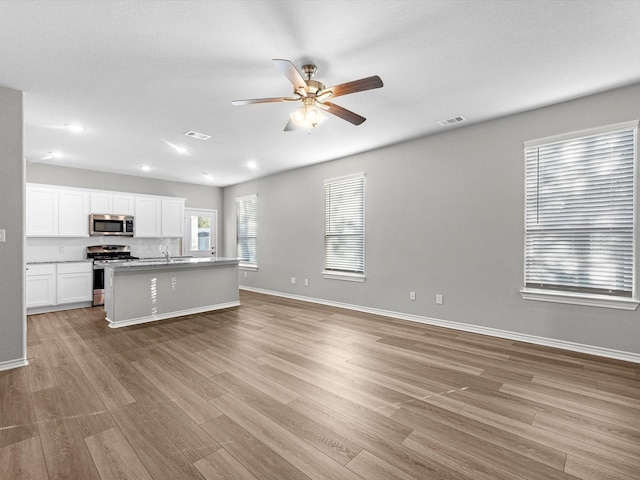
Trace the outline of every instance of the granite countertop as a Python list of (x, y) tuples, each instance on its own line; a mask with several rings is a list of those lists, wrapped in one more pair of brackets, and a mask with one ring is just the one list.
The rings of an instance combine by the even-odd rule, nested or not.
[(52, 264), (73, 263), (93, 262), (93, 260), (92, 259), (81, 259), (77, 260), (68, 260), (46, 261), (35, 261), (27, 262), (26, 265), (48, 264)]
[(177, 257), (171, 258), (168, 261), (164, 258), (146, 258), (120, 263), (113, 263), (104, 265), (105, 268), (110, 268), (117, 271), (130, 271), (142, 269), (160, 269), (173, 268), (196, 267), (201, 267), (225, 265), (235, 264), (239, 264), (239, 259), (232, 257)]

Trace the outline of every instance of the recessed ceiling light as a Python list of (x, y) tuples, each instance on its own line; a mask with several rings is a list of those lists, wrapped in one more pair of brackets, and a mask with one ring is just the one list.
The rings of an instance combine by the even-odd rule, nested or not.
[(152, 168), (148, 165), (139, 165), (139, 168), (144, 171), (150, 171), (151, 169)]
[(248, 168), (252, 170), (256, 170), (258, 167), (257, 162), (253, 160), (249, 160), (246, 165), (247, 165)]
[(187, 148), (172, 143), (167, 141), (163, 142), (165, 143), (175, 150), (178, 153), (183, 155), (188, 154), (188, 152)]
[(205, 172), (203, 172), (202, 175), (209, 180), (213, 181), (214, 180), (213, 176), (209, 173)]
[(188, 151), (185, 147), (175, 146), (174, 145), (174, 149), (175, 149), (177, 153), (182, 154), (186, 154)]
[(49, 155), (45, 158), (54, 159), (60, 159), (64, 156), (62, 152), (58, 151), (51, 151), (53, 152), (49, 152)]
[(201, 140), (206, 140), (210, 138), (212, 136), (201, 133), (193, 131), (188, 131), (184, 133), (184, 135), (189, 137), (194, 138)]
[(82, 126), (77, 124), (67, 123), (66, 122), (65, 127), (66, 129), (74, 133), (80, 133), (84, 131), (86, 129)]

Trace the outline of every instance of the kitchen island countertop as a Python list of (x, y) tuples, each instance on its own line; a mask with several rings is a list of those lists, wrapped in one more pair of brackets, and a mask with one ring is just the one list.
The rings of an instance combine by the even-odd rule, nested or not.
[(160, 258), (143, 258), (126, 262), (110, 263), (105, 264), (104, 266), (119, 271), (158, 269), (193, 267), (200, 267), (239, 264), (239, 259), (231, 257), (170, 257), (170, 259)]

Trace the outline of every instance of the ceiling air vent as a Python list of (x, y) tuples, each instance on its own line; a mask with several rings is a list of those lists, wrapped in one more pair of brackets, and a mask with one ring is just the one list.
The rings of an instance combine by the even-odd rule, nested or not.
[(210, 138), (212, 136), (193, 131), (189, 131), (184, 133), (184, 135), (190, 137), (195, 138), (201, 140), (206, 140)]
[(463, 115), (460, 115), (449, 119), (438, 121), (437, 123), (442, 126), (448, 126), (454, 124), (463, 122), (467, 120)]

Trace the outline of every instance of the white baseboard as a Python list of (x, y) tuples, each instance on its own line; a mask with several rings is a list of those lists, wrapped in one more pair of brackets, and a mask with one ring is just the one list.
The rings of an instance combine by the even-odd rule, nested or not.
[(105, 319), (109, 322), (109, 328), (117, 328), (164, 320), (189, 315), (196, 314), (238, 306), (240, 305), (240, 301), (234, 301), (225, 303), (171, 312), (149, 316), (117, 321), (112, 321), (108, 318)]
[(8, 370), (28, 365), (28, 362), (26, 358), (22, 358), (24, 359), (17, 359), (8, 361), (0, 362), (0, 371)]
[(640, 354), (571, 342), (561, 340), (486, 327), (403, 313), (320, 299), (244, 286), (240, 286), (241, 290), (249, 291), (330, 306), (379, 315), (457, 330), (474, 333), (545, 346), (603, 357), (636, 363), (640, 363)]

